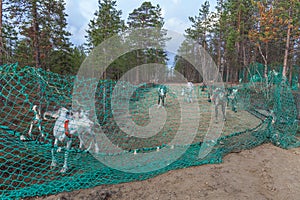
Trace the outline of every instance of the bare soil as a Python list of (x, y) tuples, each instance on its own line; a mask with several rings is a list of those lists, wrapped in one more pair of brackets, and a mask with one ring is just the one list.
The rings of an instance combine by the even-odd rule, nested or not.
[(126, 183), (115, 185), (104, 185), (93, 188), (54, 195), (46, 197), (32, 198), (30, 199), (37, 199), (56, 200), (60, 199), (73, 200), (81, 199), (90, 200), (100, 199), (125, 200), (151, 200), (155, 199), (168, 200), (179, 200), (186, 199), (201, 200), (218, 199), (223, 200), (262, 199), (272, 199), (276, 200), (287, 199), (299, 199), (300, 191), (300, 158), (300, 149), (285, 150), (274, 146), (270, 144), (265, 144), (256, 148), (238, 153), (233, 153), (226, 156), (223, 163), (217, 164), (205, 165), (172, 171), (145, 181)]

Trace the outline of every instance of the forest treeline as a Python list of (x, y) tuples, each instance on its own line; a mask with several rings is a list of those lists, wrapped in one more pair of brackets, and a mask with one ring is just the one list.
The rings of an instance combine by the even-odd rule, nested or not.
[[(13, 63), (18, 62), (20, 66), (32, 66), (62, 74), (75, 74), (83, 61), (90, 52), (94, 48), (110, 37), (136, 28), (156, 28), (160, 30), (160, 34), (156, 36), (155, 40), (161, 49), (142, 49), (133, 51), (115, 60), (102, 76), (105, 78), (118, 79), (127, 71), (136, 66), (147, 63), (158, 63), (166, 65), (166, 69), (160, 73), (164, 77), (169, 75), (170, 68), (168, 52), (163, 51), (168, 39), (165, 28), (160, 5), (154, 5), (150, 2), (146, 1), (132, 11), (126, 20), (122, 18), (122, 10), (117, 10), (117, 0), (98, 0), (98, 6), (94, 13), (93, 19), (90, 19), (86, 33), (86, 43), (76, 46), (70, 41), (71, 34), (67, 29), (67, 21), (66, 4), (64, 0), (0, 0), (0, 64)], [(195, 53), (193, 47), (194, 41), (210, 54), (223, 77), (224, 81), (233, 82), (241, 81), (240, 77), (248, 77), (248, 67), (254, 63), (261, 63), (264, 67), (263, 76), (267, 77), (269, 71), (274, 69), (290, 80), (295, 77), (300, 80), (299, 68), (300, 64), (300, 4), (298, 0), (278, 1), (260, 0), (217, 0), (216, 7), (212, 8), (208, 0), (202, 3), (196, 16), (187, 16), (192, 25), (184, 31), (186, 40), (182, 43), (174, 60), (173, 68), (182, 74), (189, 80), (196, 82), (202, 81), (202, 77), (192, 65), (183, 58), (185, 54)], [(151, 70), (148, 72), (140, 72), (150, 79), (157, 78), (157, 74), (152, 74)], [(249, 81), (245, 78), (242, 81)]]

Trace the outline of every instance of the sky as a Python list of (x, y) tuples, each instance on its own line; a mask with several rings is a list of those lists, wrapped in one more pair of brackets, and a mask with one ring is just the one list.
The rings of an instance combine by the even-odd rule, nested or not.
[[(191, 24), (188, 19), (189, 15), (193, 17), (198, 15), (200, 9), (205, 0), (148, 0), (154, 5), (159, 4), (162, 9), (162, 17), (164, 18), (165, 22), (164, 28), (168, 30), (174, 31), (183, 34), (185, 29), (189, 28)], [(71, 42), (75, 45), (82, 45), (85, 41), (86, 30), (88, 29), (88, 25), (91, 19), (93, 19), (95, 11), (98, 10), (98, 0), (66, 0), (66, 12), (68, 15), (67, 19), (68, 25), (67, 29), (72, 33)], [(117, 0), (117, 9), (122, 11), (122, 18), (126, 22), (129, 14), (135, 9), (139, 7), (146, 0)], [(212, 0), (214, 1), (210, 1), (211, 10), (213, 10), (216, 5), (216, 0)]]

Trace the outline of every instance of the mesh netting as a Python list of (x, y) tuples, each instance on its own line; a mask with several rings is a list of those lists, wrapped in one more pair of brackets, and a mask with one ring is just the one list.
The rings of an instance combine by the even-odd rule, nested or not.
[[(56, 155), (58, 166), (50, 168), (52, 157), (51, 152), (54, 138), (52, 134), (55, 120), (36, 119), (37, 110), (43, 113), (57, 110), (62, 107), (71, 109), (75, 76), (64, 76), (29, 67), (21, 68), (16, 65), (1, 65), (0, 70), (1, 77), (0, 82), (1, 89), (0, 98), (1, 109), (0, 116), (0, 194), (1, 198), (21, 198), (31, 196), (39, 196), (92, 187), (103, 184), (114, 184), (147, 179), (171, 170), (212, 163), (220, 163), (226, 154), (252, 148), (271, 141), (274, 145), (284, 148), (291, 148), (300, 146), (297, 136), (297, 111), (293, 95), (287, 83), (275, 77), (273, 82), (265, 86), (264, 80), (233, 86), (238, 89), (235, 105), (237, 112), (232, 111), (230, 104), (227, 109), (227, 118), (222, 133), (218, 139), (206, 142), (205, 145), (213, 145), (212, 149), (206, 157), (199, 159), (199, 153), (212, 118), (211, 113), (214, 109), (207, 100), (207, 92), (199, 85), (194, 86), (193, 100), (199, 103), (199, 109), (201, 113), (201, 119), (196, 136), (191, 144), (182, 144), (168, 145), (179, 129), (185, 129), (180, 124), (180, 109), (178, 105), (180, 101), (188, 104), (180, 94), (183, 86), (177, 85), (178, 90), (168, 91), (166, 102), (167, 120), (162, 129), (155, 136), (145, 139), (137, 137), (130, 137), (119, 128), (115, 121), (111, 106), (112, 102), (111, 98), (114, 88), (119, 90), (120, 105), (122, 101), (122, 95), (126, 96), (127, 89), (116, 88), (116, 82), (109, 80), (99, 80), (95, 92), (95, 104), (97, 120), (103, 131), (112, 143), (122, 148), (123, 152), (113, 155), (100, 141), (101, 149), (99, 156), (118, 156), (123, 153), (139, 154), (145, 152), (153, 152), (163, 148), (175, 150), (187, 147), (185, 153), (174, 162), (172, 156), (157, 160), (153, 159), (146, 164), (145, 169), (157, 165), (161, 162), (169, 163), (164, 167), (154, 171), (142, 173), (130, 173), (111, 168), (105, 165), (89, 153), (79, 148), (80, 141), (77, 137), (73, 138), (72, 146), (68, 156), (68, 169), (64, 174), (59, 171), (64, 161), (64, 150)], [(149, 101), (152, 105), (157, 103), (157, 85), (147, 83), (139, 85), (123, 82), (123, 88), (130, 87), (135, 89), (130, 98), (130, 111), (128, 116), (121, 116), (133, 120), (136, 124), (143, 126), (149, 124)], [(78, 87), (81, 85), (90, 84), (90, 80), (81, 80)], [(31, 122), (34, 122), (31, 135), (29, 134)], [(190, 109), (190, 115), (197, 111)], [(192, 120), (185, 125), (193, 124)], [(34, 111), (35, 104), (38, 108)], [(60, 147), (64, 148), (63, 142)]]

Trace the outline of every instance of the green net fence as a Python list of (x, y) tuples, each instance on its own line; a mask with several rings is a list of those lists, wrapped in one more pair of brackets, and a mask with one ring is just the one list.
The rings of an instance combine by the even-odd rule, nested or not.
[[(265, 67), (263, 64), (259, 63), (253, 63), (244, 69), (239, 73), (239, 81), (262, 82), (264, 79), (264, 75)], [(268, 82), (280, 81), (281, 79), (283, 66), (278, 64), (277, 65), (269, 66), (267, 67), (268, 71)], [(292, 66), (292, 70), (291, 81), (290, 87), (294, 90), (298, 90), (298, 88), (300, 68), (299, 66)]]
[[(212, 163), (220, 163), (226, 154), (252, 148), (262, 144), (270, 142), (277, 146), (284, 148), (291, 148), (300, 146), (297, 133), (298, 127), (296, 102), (290, 87), (285, 81), (277, 80), (265, 87), (263, 81), (255, 81), (231, 87), (239, 89), (236, 99), (237, 112), (233, 112), (228, 105), (227, 111), (227, 118), (221, 134), (217, 139), (204, 142), (208, 127), (213, 127), (215, 123), (211, 124), (213, 106), (207, 100), (207, 91), (196, 85), (193, 93), (194, 103), (198, 101), (201, 114), (201, 121), (192, 143), (188, 144), (183, 143), (170, 145), (170, 141), (176, 137), (176, 131), (187, 128), (181, 126), (179, 102), (188, 104), (180, 94), (183, 86), (174, 84), (178, 90), (168, 91), (166, 102), (166, 121), (160, 131), (154, 136), (148, 138), (130, 137), (119, 127), (114, 118), (114, 111), (112, 107), (112, 96), (113, 90), (118, 90), (118, 98), (114, 100), (115, 104), (122, 104), (122, 95), (128, 96), (126, 88), (132, 88), (132, 93), (129, 100), (129, 114), (122, 117), (131, 119), (141, 126), (146, 126), (150, 119), (148, 108), (157, 103), (157, 85), (148, 83), (137, 85), (133, 85), (124, 81), (121, 88), (116, 86), (117, 82), (109, 80), (98, 80), (95, 95), (95, 105), (97, 120), (107, 138), (115, 145), (121, 147), (123, 151), (113, 154), (103, 141), (98, 143), (101, 150), (97, 156), (79, 148), (80, 140), (76, 137), (72, 138), (72, 145), (68, 155), (68, 170), (61, 174), (60, 169), (64, 162), (65, 144), (61, 142), (62, 152), (56, 154), (57, 166), (51, 167), (53, 143), (54, 139), (53, 132), (55, 120), (36, 119), (36, 115), (39, 109), (43, 113), (56, 111), (63, 107), (71, 110), (75, 76), (64, 76), (34, 68), (28, 67), (20, 68), (17, 64), (0, 66), (0, 108), (0, 199), (20, 198), (46, 195), (92, 187), (103, 184), (115, 184), (125, 182), (144, 180), (172, 170)], [(174, 159), (176, 153), (160, 159), (152, 158), (143, 166), (138, 167), (150, 168), (165, 163), (165, 167), (147, 172), (133, 173), (120, 170), (110, 167), (99, 161), (99, 157), (119, 159), (125, 153), (135, 155), (147, 152), (156, 152), (165, 149), (175, 152), (183, 148), (187, 149), (184, 154), (178, 158)], [(203, 145), (212, 146), (210, 152), (204, 157), (198, 157)], [(81, 86), (90, 84), (90, 80), (77, 80)], [(194, 121), (189, 121), (184, 125), (188, 126)], [(120, 160), (119, 166), (127, 164)], [(32, 121), (33, 123), (31, 134), (29, 134)], [(191, 109), (190, 116), (195, 111)], [(35, 104), (38, 109), (34, 110)]]

